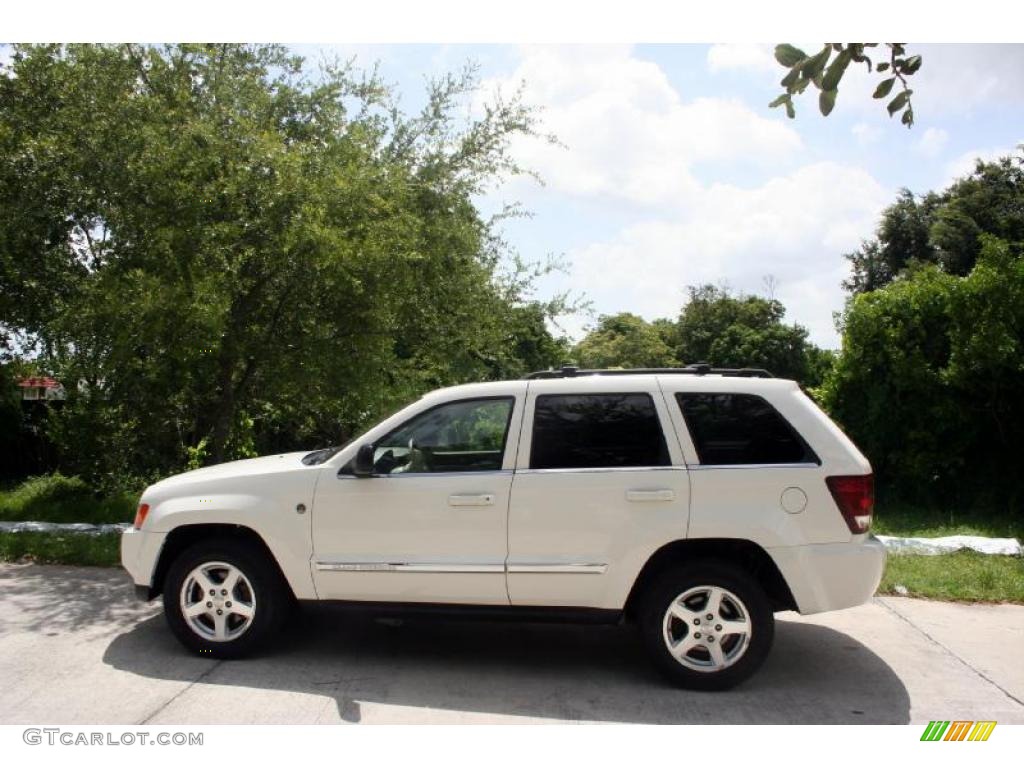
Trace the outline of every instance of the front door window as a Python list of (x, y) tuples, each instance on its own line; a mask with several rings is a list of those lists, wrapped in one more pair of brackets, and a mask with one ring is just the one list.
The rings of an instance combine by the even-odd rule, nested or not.
[(416, 416), (377, 442), (375, 446), (375, 473), (385, 475), (460, 472), (496, 471), (501, 469), (514, 399), (510, 397), (457, 401), (438, 406)]

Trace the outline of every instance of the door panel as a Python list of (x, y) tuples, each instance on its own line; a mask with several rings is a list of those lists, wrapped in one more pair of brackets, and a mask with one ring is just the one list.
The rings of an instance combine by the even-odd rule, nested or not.
[[(686, 537), (688, 494), (687, 471), (682, 468), (660, 468), (656, 469), (593, 471), (524, 470), (516, 473), (509, 524), (508, 594), (513, 605), (556, 605), (620, 609), (635, 578), (651, 553), (667, 541)], [(643, 500), (630, 500), (629, 495), (643, 494)]]
[(524, 397), (512, 395), (525, 391), (525, 384), (514, 383), (508, 396), (433, 402), (379, 439), (375, 437), (375, 476), (360, 478), (327, 466), (317, 485), (313, 514), (313, 577), (320, 599), (408, 602), (459, 602), (500, 605), (508, 603), (505, 575), (508, 507)]
[[(568, 393), (563, 381), (530, 381), (509, 515), (508, 591), (512, 605), (540, 605), (621, 609), (635, 578), (650, 555), (668, 541), (685, 538), (689, 505), (689, 477), (660, 390), (650, 380), (621, 377), (581, 377)], [(597, 399), (623, 397), (623, 407), (590, 407), (580, 402), (563, 403), (564, 416), (550, 413), (547, 404), (538, 408), (538, 397)], [(642, 394), (648, 416), (622, 429), (622, 440), (592, 422), (628, 424), (640, 410), (635, 397)], [(663, 446), (645, 444), (644, 435), (664, 437)], [(638, 462), (661, 463), (657, 466), (622, 466)], [(550, 468), (531, 468), (531, 460)], [(588, 462), (605, 466), (577, 466)], [(558, 462), (575, 466), (556, 468)]]
[(504, 570), (507, 547), (506, 530), (511, 471), (475, 472), (360, 478), (325, 473), (318, 484), (314, 521), (314, 578), (320, 599), (372, 600), (407, 602), (469, 602), (491, 604), (508, 604)]

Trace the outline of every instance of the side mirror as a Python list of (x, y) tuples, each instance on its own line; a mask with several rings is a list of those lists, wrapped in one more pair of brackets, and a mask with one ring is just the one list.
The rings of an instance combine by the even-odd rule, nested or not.
[(374, 473), (374, 460), (375, 450), (373, 444), (364, 444), (359, 447), (355, 456), (352, 462), (352, 472), (357, 477), (371, 477)]

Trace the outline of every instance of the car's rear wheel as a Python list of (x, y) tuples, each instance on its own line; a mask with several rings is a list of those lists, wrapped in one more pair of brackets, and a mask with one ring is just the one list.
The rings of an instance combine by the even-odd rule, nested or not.
[(760, 667), (770, 650), (774, 633), (774, 618), (768, 598), (747, 572), (726, 562), (706, 561), (666, 570), (655, 579), (641, 605), (640, 622), (646, 645), (656, 665), (672, 682), (683, 687), (707, 690), (721, 690), (733, 687), (749, 677)]
[(263, 646), (278, 632), (289, 606), (289, 595), (276, 568), (258, 548), (247, 543), (228, 539), (197, 543), (180, 554), (168, 569), (163, 591), (165, 615), (171, 629), (182, 644), (198, 654), (220, 658), (235, 658), (246, 655)]

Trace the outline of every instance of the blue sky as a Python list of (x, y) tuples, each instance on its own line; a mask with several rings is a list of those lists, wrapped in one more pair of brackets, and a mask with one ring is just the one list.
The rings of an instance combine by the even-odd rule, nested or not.
[[(479, 203), (488, 211), (507, 201), (521, 201), (534, 216), (506, 224), (507, 239), (529, 260), (557, 254), (569, 262), (569, 274), (549, 277), (539, 287), (542, 296), (569, 289), (592, 300), (595, 315), (628, 310), (650, 318), (677, 315), (689, 284), (724, 283), (739, 291), (766, 294), (766, 275), (774, 279), (774, 295), (787, 305), (788, 319), (806, 326), (816, 344), (837, 347), (832, 313), (842, 308), (846, 263), (840, 256), (871, 235), (880, 211), (904, 185), (918, 193), (944, 186), (971, 167), (971, 158), (1004, 155), (1024, 140), (1024, 45), (927, 45), (913, 47), (925, 60), (915, 84), (916, 125), (910, 131), (887, 116), (881, 103), (871, 100), (875, 78), (856, 71), (846, 77), (836, 109), (827, 120), (819, 115), (813, 97), (798, 100), (796, 121), (768, 107), (782, 73), (772, 59), (770, 45), (543, 46), (432, 45), (292, 46), (313, 59), (321, 49), (354, 57), (360, 66), (378, 63), (383, 77), (397, 87), (407, 108), (420, 106), (426, 77), (457, 69), (469, 59), (479, 64), (484, 91), (525, 83), (527, 100), (540, 108), (544, 127), (558, 135), (564, 149), (527, 141), (514, 147), (518, 156), (545, 179), (545, 187), (520, 179), (491, 190)], [(561, 319), (565, 329), (576, 337), (596, 318), (580, 315)]]

